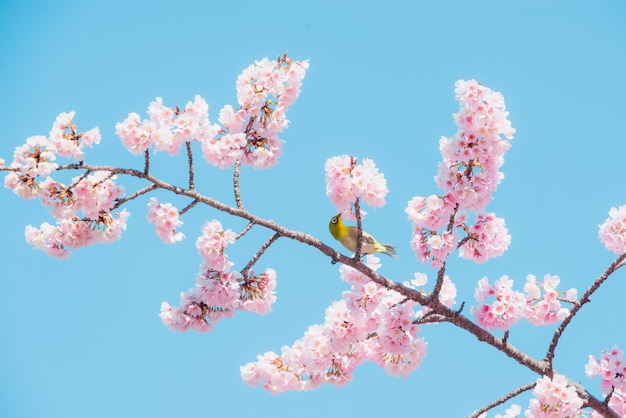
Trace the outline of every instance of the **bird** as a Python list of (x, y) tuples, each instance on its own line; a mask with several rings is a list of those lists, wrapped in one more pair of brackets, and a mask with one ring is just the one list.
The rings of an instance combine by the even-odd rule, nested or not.
[[(341, 214), (332, 217), (329, 224), (329, 228), (331, 235), (347, 249), (352, 252), (356, 252), (358, 228), (354, 226), (348, 226), (344, 225)], [(380, 244), (373, 236), (362, 230), (361, 251), (361, 255), (372, 254), (378, 252), (386, 254), (394, 258), (397, 258), (395, 246), (387, 244)]]

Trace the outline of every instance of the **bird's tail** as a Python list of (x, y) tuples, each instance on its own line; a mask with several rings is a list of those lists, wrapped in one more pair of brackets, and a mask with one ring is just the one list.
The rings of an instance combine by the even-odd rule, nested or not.
[(382, 253), (386, 254), (394, 258), (397, 258), (396, 249), (396, 247), (392, 245), (388, 244), (384, 244), (382, 245), (385, 249)]

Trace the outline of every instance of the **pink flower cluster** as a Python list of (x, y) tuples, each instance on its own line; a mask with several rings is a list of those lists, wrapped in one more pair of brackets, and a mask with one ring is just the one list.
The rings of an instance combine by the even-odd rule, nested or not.
[(67, 249), (77, 249), (99, 243), (111, 243), (121, 238), (121, 234), (126, 228), (127, 220), (130, 215), (126, 210), (116, 213), (105, 213), (97, 220), (81, 219), (77, 217), (58, 219), (56, 225), (51, 225), (46, 222), (42, 223), (39, 229), (29, 225), (25, 229), (25, 240), (36, 249), (43, 250), (46, 254), (60, 259), (69, 257), (71, 253)]
[(234, 231), (224, 229), (219, 221), (213, 220), (203, 226), (201, 235), (196, 242), (196, 246), (203, 260), (196, 278), (196, 286), (185, 293), (181, 291), (179, 308), (172, 307), (166, 302), (162, 302), (160, 315), (162, 322), (172, 330), (183, 331), (191, 329), (201, 332), (210, 331), (219, 320), (232, 316), (236, 310), (250, 311), (259, 314), (271, 313), (271, 305), (275, 302), (276, 272), (268, 267), (263, 274), (255, 274), (251, 271), (241, 273), (229, 270), (232, 265), (224, 251), (227, 245), (235, 241)]
[[(76, 249), (98, 243), (110, 243), (119, 239), (122, 231), (126, 229), (127, 220), (130, 215), (126, 210), (116, 213), (111, 212), (117, 201), (123, 194), (123, 188), (114, 182), (115, 178), (110, 172), (100, 171), (87, 176), (74, 177), (72, 185), (69, 187), (48, 177), (39, 185), (37, 194), (42, 204), (51, 207), (51, 213), (57, 220), (56, 227), (44, 222), (39, 229), (30, 226), (26, 226), (26, 240), (37, 249), (41, 249), (50, 255), (59, 258), (65, 258), (71, 255), (68, 249)], [(76, 215), (82, 210), (82, 218)]]
[(148, 109), (149, 119), (143, 121), (137, 113), (130, 113), (124, 121), (116, 125), (116, 131), (125, 147), (135, 155), (141, 154), (154, 145), (156, 151), (166, 151), (172, 155), (179, 153), (181, 144), (195, 140), (200, 142), (205, 159), (211, 164), (222, 168), (232, 166), (237, 160), (257, 168), (267, 168), (276, 164), (281, 153), (283, 141), (277, 136), (288, 124), (285, 113), (299, 95), (303, 79), (309, 64), (305, 61), (293, 61), (285, 55), (276, 61), (271, 61), (266, 58), (245, 69), (237, 80), (237, 94), (240, 107), (236, 110), (230, 105), (225, 106), (220, 110), (219, 121), (222, 127), (209, 121), (208, 106), (205, 100), (196, 94), (194, 101), (187, 104), (184, 110), (164, 106), (160, 97), (151, 103)]
[[(270, 352), (258, 356), (257, 361), (240, 367), (243, 381), (253, 387), (261, 384), (263, 388), (273, 393), (279, 393), (290, 390), (307, 390), (314, 389), (325, 383), (341, 386), (351, 381), (353, 370), (364, 361), (373, 361), (394, 376), (406, 376), (419, 366), (426, 353), (427, 345), (422, 338), (418, 338), (419, 326), (415, 324), (415, 302), (404, 300), (403, 296), (378, 285), (362, 274), (347, 266), (340, 266), (341, 277), (351, 285), (351, 289), (343, 294), (342, 299), (327, 307), (324, 325), (312, 325), (291, 347), (283, 347), (280, 355)], [(370, 268), (377, 269), (379, 259), (369, 254), (365, 262)]]
[(147, 218), (148, 222), (155, 224), (156, 233), (165, 243), (172, 244), (182, 240), (184, 238), (184, 234), (180, 232), (176, 232), (176, 228), (182, 225), (184, 223), (179, 220), (179, 211), (170, 203), (160, 204), (156, 198), (151, 198), (151, 200), (148, 204), (148, 211)]
[(385, 198), (388, 191), (387, 184), (384, 175), (379, 172), (373, 160), (365, 158), (361, 164), (357, 164), (357, 158), (346, 155), (331, 157), (325, 162), (326, 180), (326, 194), (336, 208), (337, 212), (343, 213), (349, 220), (352, 207), (357, 199), (368, 205), (375, 207), (381, 207), (385, 205)]
[(49, 134), (49, 139), (51, 143), (56, 149), (57, 154), (64, 157), (73, 159), (77, 161), (83, 161), (84, 153), (83, 147), (87, 146), (91, 148), (95, 144), (99, 144), (101, 137), (99, 128), (95, 127), (88, 131), (79, 133), (73, 121), (75, 114), (75, 110), (68, 113), (62, 113), (58, 115), (53, 125)]
[[(33, 199), (38, 196), (42, 185), (38, 182), (37, 177), (44, 177), (49, 175), (59, 167), (55, 162), (57, 155), (82, 161), (84, 155), (83, 147), (99, 143), (100, 139), (100, 133), (97, 127), (85, 132), (78, 132), (76, 127), (73, 123), (74, 111), (67, 113), (62, 113), (57, 116), (48, 137), (39, 135), (27, 138), (24, 145), (16, 147), (13, 160), (9, 166), (12, 170), (5, 176), (4, 185), (25, 200)], [(5, 165), (3, 159), (1, 165)]]
[(626, 364), (623, 351), (616, 346), (609, 350), (604, 350), (599, 358), (593, 356), (589, 356), (589, 360), (585, 368), (586, 375), (591, 378), (600, 376), (602, 380), (600, 386), (602, 391), (605, 396), (612, 394), (608, 404), (619, 416), (626, 416)]
[(537, 282), (535, 275), (528, 275), (524, 288), (525, 296), (526, 300), (525, 315), (526, 320), (534, 325), (543, 325), (556, 323), (565, 319), (571, 313), (568, 309), (561, 307), (561, 301), (572, 303), (576, 302), (577, 298), (577, 290), (574, 288), (569, 289), (562, 296), (559, 292), (557, 288), (560, 282), (559, 276), (546, 274), (541, 282)]
[[(472, 307), (471, 311), (480, 325), (489, 330), (496, 329), (506, 330), (523, 318), (535, 325), (543, 325), (555, 323), (562, 320), (569, 315), (569, 310), (560, 306), (562, 301), (573, 303), (576, 301), (577, 293), (576, 289), (569, 289), (561, 298), (557, 286), (561, 280), (557, 276), (545, 275), (542, 283), (538, 283), (534, 275), (528, 275), (523, 293), (513, 290), (514, 281), (504, 275), (491, 286), (486, 277), (480, 280), (474, 294), (479, 305)], [(494, 302), (484, 303), (487, 298), (494, 298)]]
[(600, 240), (608, 250), (612, 251), (617, 254), (622, 254), (626, 252), (626, 204), (618, 208), (612, 207), (609, 212), (609, 217), (603, 224), (599, 226), (599, 236)]
[[(243, 149), (242, 163), (258, 168), (267, 168), (276, 164), (281, 153), (283, 141), (277, 135), (286, 128), (289, 122), (286, 118), (286, 112), (299, 96), (303, 79), (308, 68), (308, 61), (294, 61), (285, 55), (275, 60), (263, 59), (246, 68), (238, 78), (236, 85), (238, 102), (241, 107), (236, 111), (230, 106), (225, 106), (220, 115), (220, 122), (224, 125), (227, 136), (245, 135), (246, 143)], [(205, 157), (211, 162), (208, 157), (205, 149)], [(215, 146), (222, 147), (218, 142)]]
[(530, 400), (529, 409), (526, 413), (526, 417), (543, 418), (567, 418), (576, 415), (580, 410), (583, 405), (583, 401), (578, 395), (574, 387), (568, 385), (568, 380), (562, 375), (555, 374), (552, 379), (546, 376), (539, 378), (533, 392), (534, 398)]
[(476, 215), (476, 220), (474, 224), (465, 226), (464, 230), (468, 239), (463, 243), (459, 249), (459, 256), (466, 259), (472, 260), (478, 264), (482, 263), (489, 259), (497, 257), (503, 254), (511, 243), (511, 238), (505, 225), (504, 219), (496, 217), (494, 213), (484, 213)]
[(138, 114), (133, 112), (122, 122), (116, 124), (116, 132), (125, 147), (134, 155), (142, 154), (151, 147), (155, 146), (155, 152), (166, 151), (172, 156), (179, 152), (181, 145), (192, 140), (204, 141), (215, 136), (219, 130), (217, 126), (210, 123), (208, 115), (208, 105), (202, 97), (196, 95), (193, 102), (188, 102), (182, 111), (177, 108), (170, 108), (163, 105), (162, 98), (158, 97), (149, 105), (148, 110), (149, 119), (142, 120)]
[[(455, 94), (460, 106), (459, 112), (453, 116), (459, 129), (454, 137), (440, 139), (440, 150), (443, 157), (435, 180), (443, 192), (442, 196), (416, 197), (409, 201), (406, 211), (413, 226), (413, 236), (411, 245), (421, 263), (429, 261), (433, 268), (441, 267), (449, 255), (461, 244), (460, 256), (480, 263), (502, 254), (508, 247), (510, 239), (503, 220), (490, 213), (482, 213), (504, 175), (499, 170), (504, 161), (503, 155), (511, 147), (509, 142), (515, 131), (508, 120), (502, 95), (483, 86), (474, 80), (467, 81), (459, 80), (456, 84)], [(470, 213), (476, 214), (475, 223), (467, 223)], [(458, 232), (461, 228), (466, 235), (463, 239)]]

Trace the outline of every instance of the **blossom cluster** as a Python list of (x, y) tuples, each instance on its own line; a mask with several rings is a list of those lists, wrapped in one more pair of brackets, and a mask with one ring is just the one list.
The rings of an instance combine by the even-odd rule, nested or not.
[(601, 376), (601, 381), (600, 388), (605, 396), (611, 395), (608, 404), (619, 416), (626, 416), (626, 364), (623, 351), (616, 346), (609, 350), (604, 350), (599, 358), (590, 355), (589, 360), (585, 368), (586, 375), (591, 378)]
[[(515, 132), (507, 118), (508, 114), (501, 94), (493, 91), (474, 80), (467, 81), (459, 80), (456, 84), (456, 97), (461, 109), (453, 116), (459, 129), (454, 137), (440, 139), (440, 149), (443, 159), (439, 166), (435, 180), (443, 194), (426, 197), (415, 197), (409, 201), (406, 211), (413, 227), (412, 248), (421, 263), (430, 262), (431, 267), (440, 268), (449, 255), (460, 245), (459, 253), (461, 257), (480, 263), (502, 254), (509, 247), (510, 239), (503, 220), (492, 213), (482, 213), (504, 175), (499, 170), (504, 161), (503, 155), (510, 147), (509, 141)], [(470, 221), (470, 214), (475, 214), (475, 221)]]
[(99, 144), (101, 137), (99, 128), (95, 127), (85, 132), (78, 132), (76, 126), (73, 122), (75, 111), (65, 112), (58, 115), (53, 125), (49, 134), (49, 140), (56, 150), (57, 155), (78, 161), (82, 161), (84, 157), (84, 147), (91, 147), (95, 144)]
[(626, 204), (618, 208), (612, 207), (609, 212), (609, 218), (604, 223), (599, 226), (599, 236), (600, 240), (608, 250), (612, 251), (617, 254), (622, 254), (626, 252)]
[(73, 121), (76, 112), (58, 114), (48, 136), (34, 136), (27, 138), (24, 145), (16, 147), (13, 160), (9, 165), (10, 172), (4, 178), (4, 185), (25, 200), (38, 198), (43, 205), (50, 207), (50, 212), (56, 220), (55, 226), (45, 222), (38, 228), (28, 225), (25, 230), (25, 238), (28, 243), (54, 257), (65, 258), (71, 256), (70, 249), (76, 249), (96, 243), (110, 243), (119, 239), (126, 226), (129, 215), (127, 211), (113, 212), (115, 206), (124, 193), (124, 189), (115, 183), (115, 176), (108, 171), (88, 172), (74, 178), (69, 186), (53, 179), (50, 175), (60, 167), (56, 162), (58, 156), (82, 161), (84, 154), (84, 147), (90, 147), (100, 142), (100, 134), (98, 128), (93, 128), (85, 132), (79, 132)]
[(365, 158), (361, 164), (357, 164), (357, 158), (346, 155), (331, 157), (325, 163), (326, 194), (338, 213), (343, 213), (347, 219), (353, 219), (354, 215), (351, 210), (357, 199), (368, 205), (375, 207), (381, 207), (385, 205), (385, 198), (388, 191), (387, 184), (384, 175), (380, 173), (373, 160)]
[(166, 243), (171, 244), (180, 241), (184, 238), (184, 234), (181, 232), (176, 232), (176, 228), (180, 227), (184, 223), (179, 220), (179, 213), (176, 207), (169, 203), (160, 204), (156, 198), (151, 198), (148, 207), (147, 221), (151, 223), (155, 224), (156, 234)]
[[(562, 320), (569, 315), (569, 310), (561, 306), (561, 302), (575, 303), (577, 296), (577, 290), (572, 288), (561, 295), (557, 288), (560, 280), (557, 275), (544, 275), (543, 282), (538, 282), (534, 275), (527, 275), (523, 293), (513, 290), (514, 281), (507, 276), (503, 276), (491, 285), (486, 277), (480, 280), (474, 294), (479, 305), (473, 306), (471, 311), (480, 325), (489, 330), (496, 329), (506, 330), (520, 320), (525, 319), (533, 325), (545, 325), (555, 323)], [(490, 303), (485, 302), (489, 298), (495, 299)]]
[[(67, 249), (77, 249), (97, 243), (111, 243), (119, 239), (126, 228), (130, 213), (125, 210), (117, 213), (112, 212), (116, 203), (124, 192), (123, 188), (115, 183), (116, 176), (107, 171), (99, 171), (86, 176), (75, 177), (69, 187), (48, 177), (40, 184), (38, 195), (42, 204), (51, 208), (50, 212), (57, 220), (57, 224), (53, 226), (45, 222), (38, 228), (27, 226), (25, 236), (28, 243), (52, 256), (59, 258), (66, 258), (72, 254)], [(82, 211), (82, 218), (76, 215)]]
[[(244, 382), (252, 386), (260, 385), (271, 393), (279, 393), (290, 390), (307, 390), (314, 389), (325, 383), (341, 386), (351, 381), (353, 370), (363, 361), (373, 361), (393, 376), (405, 376), (417, 368), (426, 354), (427, 344), (418, 334), (420, 328), (416, 323), (415, 302), (406, 300), (402, 296), (371, 281), (367, 277), (350, 267), (340, 266), (341, 278), (352, 286), (350, 290), (343, 293), (342, 298), (327, 307), (324, 324), (310, 326), (303, 336), (290, 347), (284, 346), (279, 354), (268, 352), (257, 357), (257, 361), (241, 367), (241, 374)], [(379, 258), (368, 254), (365, 262), (372, 269), (378, 268)]]
[(179, 307), (172, 307), (166, 302), (162, 302), (160, 315), (162, 322), (172, 330), (183, 331), (191, 329), (201, 332), (210, 331), (219, 320), (232, 316), (236, 310), (250, 311), (259, 314), (268, 314), (271, 310), (271, 305), (275, 302), (276, 272), (268, 267), (261, 275), (250, 271), (244, 273), (230, 270), (232, 264), (225, 253), (226, 247), (235, 241), (235, 233), (229, 229), (224, 230), (220, 222), (214, 219), (202, 226), (202, 235), (196, 240), (196, 246), (203, 260), (196, 278), (196, 285), (187, 292), (181, 292)]
[(578, 413), (583, 405), (583, 401), (577, 394), (575, 387), (569, 385), (569, 381), (563, 375), (555, 374), (552, 379), (546, 376), (539, 378), (533, 392), (534, 398), (530, 400), (529, 407), (525, 415), (526, 417), (543, 418), (566, 418), (571, 417)]
[(203, 154), (208, 163), (221, 168), (232, 166), (238, 160), (245, 164), (258, 168), (267, 168), (276, 164), (281, 153), (283, 141), (277, 135), (289, 125), (285, 113), (299, 95), (303, 79), (309, 64), (305, 61), (293, 61), (285, 55), (277, 60), (271, 61), (265, 58), (246, 68), (239, 77), (236, 84), (239, 108), (235, 109), (229, 104), (221, 109), (218, 120), (222, 126), (210, 122), (208, 111), (208, 103), (197, 94), (193, 102), (188, 102), (184, 109), (165, 107), (162, 98), (158, 98), (148, 106), (149, 119), (143, 119), (135, 112), (130, 113), (126, 119), (116, 125), (116, 131), (123, 144), (131, 153), (138, 155), (153, 147), (155, 152), (166, 151), (171, 155), (177, 154), (182, 144), (195, 140), (201, 143)]
[(217, 135), (219, 127), (210, 123), (208, 115), (208, 105), (202, 97), (196, 95), (193, 102), (189, 101), (183, 110), (164, 106), (162, 98), (158, 97), (149, 105), (148, 110), (149, 119), (141, 120), (140, 116), (134, 112), (130, 113), (124, 121), (116, 124), (116, 132), (125, 147), (134, 155), (142, 154), (154, 145), (155, 152), (166, 151), (172, 156), (179, 152), (181, 145), (192, 140), (201, 141)]

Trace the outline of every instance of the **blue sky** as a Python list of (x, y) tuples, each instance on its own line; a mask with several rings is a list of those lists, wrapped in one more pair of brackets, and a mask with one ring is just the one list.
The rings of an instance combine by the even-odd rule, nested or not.
[[(492, 281), (507, 273), (522, 286), (526, 274), (559, 274), (563, 288), (577, 287), (581, 293), (615, 258), (597, 240), (597, 229), (611, 207), (626, 204), (624, 177), (623, 101), (626, 96), (626, 5), (621, 1), (586, 1), (294, 2), (269, 0), (264, 2), (125, 2), (0, 2), (0, 122), (3, 128), (0, 156), (10, 161), (14, 148), (30, 135), (47, 134), (58, 112), (76, 110), (78, 128), (101, 127), (102, 144), (87, 152), (87, 162), (141, 168), (142, 160), (129, 155), (115, 135), (115, 124), (132, 111), (142, 114), (157, 95), (168, 105), (183, 105), (198, 93), (207, 100), (213, 120), (224, 103), (236, 104), (235, 79), (253, 60), (289, 52), (293, 58), (311, 60), (301, 96), (288, 114), (291, 124), (282, 136), (287, 142), (278, 167), (264, 171), (242, 170), (242, 196), (249, 211), (334, 244), (326, 227), (335, 210), (325, 196), (323, 163), (331, 156), (345, 154), (372, 158), (386, 177), (390, 191), (385, 208), (370, 209), (365, 228), (382, 241), (397, 244), (399, 260), (383, 259), (381, 273), (398, 282), (410, 279), (417, 270), (434, 278), (434, 271), (417, 263), (409, 247), (411, 232), (404, 210), (410, 197), (437, 193), (433, 179), (439, 159), (438, 138), (455, 134), (454, 81), (473, 78), (504, 95), (516, 135), (502, 170), (506, 176), (489, 208), (505, 219), (513, 244), (503, 256), (478, 267), (455, 257), (446, 270), (459, 289), (457, 300), (473, 304), (473, 286), (485, 275)], [(193, 243), (203, 222), (216, 217), (235, 231), (246, 223), (199, 206), (183, 217), (186, 240), (175, 246), (163, 245), (145, 219), (148, 197), (129, 203), (130, 225), (120, 243), (77, 250), (72, 258), (60, 262), (30, 248), (23, 238), (25, 225), (53, 221), (44, 208), (0, 190), (0, 221), (3, 232), (0, 261), (0, 417), (106, 417), (245, 416), (302, 417), (337, 416), (463, 416), (536, 377), (501, 354), (446, 324), (422, 329), (430, 350), (420, 369), (405, 380), (390, 377), (372, 363), (360, 366), (349, 386), (275, 396), (242, 384), (238, 368), (265, 351), (275, 351), (299, 338), (310, 324), (323, 322), (324, 309), (346, 289), (336, 267), (315, 250), (280, 239), (261, 260), (262, 266), (275, 268), (278, 274), (277, 301), (270, 316), (239, 313), (207, 334), (169, 332), (158, 319), (159, 307), (163, 299), (177, 305), (179, 292), (191, 288), (200, 260)], [(616, 344), (626, 349), (624, 272), (618, 271), (568, 328), (556, 353), (555, 367), (572, 379), (587, 382), (583, 369), (588, 357)], [(531, 354), (542, 358), (554, 327), (534, 328), (525, 324), (514, 328), (508, 341)], [(232, 204), (231, 171), (198, 167), (198, 189)], [(270, 233), (257, 229), (231, 248), (231, 259), (241, 268)], [(184, 177), (186, 161), (163, 156), (153, 159), (155, 173), (173, 181)], [(186, 201), (158, 193), (159, 199), (183, 207)], [(127, 193), (141, 184), (128, 181)], [(588, 384), (599, 396), (597, 381)]]

